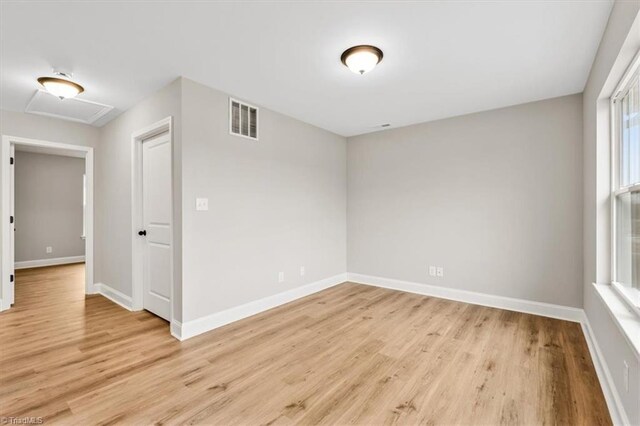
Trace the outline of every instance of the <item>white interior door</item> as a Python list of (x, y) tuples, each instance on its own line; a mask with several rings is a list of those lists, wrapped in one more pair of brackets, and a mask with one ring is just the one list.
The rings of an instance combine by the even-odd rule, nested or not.
[(142, 167), (143, 229), (138, 233), (145, 239), (144, 248), (143, 303), (143, 308), (169, 321), (171, 313), (172, 259), (172, 210), (171, 141), (169, 131), (142, 141)]
[(9, 238), (10, 239), (9, 262), (9, 273), (13, 280), (10, 280), (10, 284), (8, 297), (10, 305), (15, 303), (15, 229), (16, 225), (15, 210), (15, 148), (14, 144), (10, 144), (10, 150), (11, 166), (9, 172), (10, 177), (9, 182), (10, 189), (9, 192), (9, 207), (10, 211), (9, 213), (11, 218)]

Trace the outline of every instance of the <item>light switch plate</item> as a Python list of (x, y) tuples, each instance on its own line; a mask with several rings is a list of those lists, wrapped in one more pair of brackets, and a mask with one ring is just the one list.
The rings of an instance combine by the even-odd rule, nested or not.
[(196, 201), (196, 210), (199, 211), (208, 211), (208, 198), (197, 198)]

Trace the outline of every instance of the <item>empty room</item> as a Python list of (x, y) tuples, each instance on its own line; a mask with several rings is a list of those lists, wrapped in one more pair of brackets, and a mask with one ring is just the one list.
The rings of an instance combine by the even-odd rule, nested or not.
[(421, 425), (640, 425), (640, 0), (282, 1), (0, 1), (0, 421), (4, 424), (108, 425)]

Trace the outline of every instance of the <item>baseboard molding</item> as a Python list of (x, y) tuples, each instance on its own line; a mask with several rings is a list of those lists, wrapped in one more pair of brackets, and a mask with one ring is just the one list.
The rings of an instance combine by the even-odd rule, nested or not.
[(352, 273), (348, 273), (348, 281), (363, 284), (424, 295), (479, 305), (526, 313), (575, 322), (581, 322), (584, 316), (583, 309), (546, 303), (506, 297), (425, 284)]
[(614, 425), (629, 425), (631, 424), (626, 413), (603, 355), (600, 349), (586, 314), (583, 315), (581, 324), (585, 338), (604, 396)]
[(95, 283), (94, 288), (95, 292), (107, 298), (117, 304), (130, 311), (133, 311), (133, 306), (131, 297), (124, 294), (119, 291), (112, 288), (105, 284), (101, 283)]
[(34, 260), (27, 261), (15, 262), (14, 269), (21, 269), (42, 267), (49, 266), (68, 264), (76, 263), (85, 262), (85, 256), (73, 256), (69, 257), (54, 258)]
[(342, 283), (347, 281), (347, 274), (341, 274), (306, 285), (238, 306), (201, 318), (181, 323), (177, 321), (173, 321), (171, 325), (171, 331), (172, 335), (180, 340), (185, 340), (198, 335), (225, 325), (254, 315), (298, 299)]

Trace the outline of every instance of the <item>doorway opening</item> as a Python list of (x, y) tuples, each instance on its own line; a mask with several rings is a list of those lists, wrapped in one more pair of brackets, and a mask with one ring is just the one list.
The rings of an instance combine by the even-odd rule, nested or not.
[(89, 147), (9, 136), (3, 136), (0, 156), (2, 181), (1, 214), (3, 224), (1, 228), (2, 238), (2, 291), (0, 301), (0, 310), (8, 309), (17, 302), (15, 286), (17, 268), (21, 276), (45, 276), (48, 271), (54, 276), (65, 276), (71, 285), (81, 283), (79, 288), (69, 288), (69, 292), (91, 294), (95, 292), (93, 281), (94, 264), (93, 249), (93, 148)]

